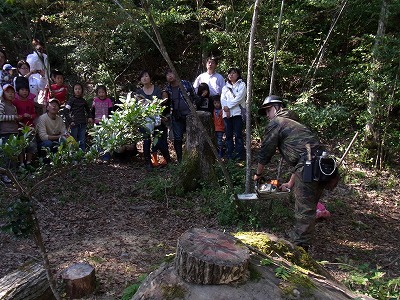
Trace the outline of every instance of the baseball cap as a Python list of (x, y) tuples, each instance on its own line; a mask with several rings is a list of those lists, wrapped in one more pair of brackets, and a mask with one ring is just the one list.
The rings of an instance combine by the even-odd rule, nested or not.
[(283, 102), (279, 96), (273, 95), (269, 95), (271, 96), (266, 97), (261, 106), (258, 110), (258, 114), (261, 115), (266, 115), (266, 113), (265, 109), (274, 105), (283, 105)]
[(49, 98), (49, 104), (55, 102), (59, 105), (57, 106), (60, 106), (60, 104), (59, 100), (55, 98), (51, 98), (50, 100)]
[(3, 69), (4, 71), (15, 70), (16, 69), (14, 66), (13, 68), (11, 64), (5, 64), (3, 65)]
[(2, 87), (3, 91), (4, 91), (9, 88), (12, 88), (15, 92), (15, 89), (13, 85), (11, 84), (6, 84)]

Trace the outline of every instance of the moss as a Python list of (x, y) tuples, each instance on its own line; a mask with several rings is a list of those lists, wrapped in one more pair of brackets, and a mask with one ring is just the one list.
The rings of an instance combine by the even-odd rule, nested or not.
[(258, 281), (262, 278), (262, 274), (251, 264), (249, 266), (250, 280), (253, 281)]
[(165, 285), (161, 286), (162, 291), (163, 295), (163, 298), (166, 300), (180, 299), (184, 298), (186, 291), (182, 286), (176, 284), (174, 285)]

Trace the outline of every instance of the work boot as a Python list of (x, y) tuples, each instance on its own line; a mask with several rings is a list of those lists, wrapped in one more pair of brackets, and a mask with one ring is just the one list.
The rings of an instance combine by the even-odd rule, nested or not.
[(151, 156), (151, 161), (152, 167), (157, 167), (159, 166), (158, 157), (157, 153), (155, 152), (156, 153), (152, 153)]

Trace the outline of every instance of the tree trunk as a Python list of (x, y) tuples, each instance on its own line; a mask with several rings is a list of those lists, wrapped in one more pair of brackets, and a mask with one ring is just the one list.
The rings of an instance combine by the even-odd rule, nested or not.
[(213, 229), (198, 229), (194, 228), (187, 231), (178, 239), (175, 266), (176, 272), (187, 282), (199, 284), (216, 284), (241, 283), (246, 281), (248, 276), (248, 267), (250, 256), (248, 248), (237, 242), (237, 239), (229, 235)]
[(0, 300), (51, 300), (55, 298), (50, 288), (48, 280), (46, 275), (46, 271), (41, 264), (31, 264), (27, 266), (24, 266), (0, 279)]
[[(214, 169), (215, 157), (212, 152), (205, 136), (201, 134), (199, 134), (200, 130), (194, 116), (190, 114), (187, 118), (186, 152), (186, 160), (187, 168), (185, 168), (185, 173), (190, 174), (190, 179), (200, 180), (198, 182), (214, 182), (215, 176)], [(206, 132), (210, 136), (214, 136), (214, 130), (213, 121), (209, 112), (197, 111), (196, 113), (204, 127)]]
[(81, 298), (90, 294), (95, 290), (95, 269), (91, 265), (84, 263), (78, 263), (69, 267), (63, 272), (62, 277), (65, 284), (65, 289), (67, 296), (71, 299), (76, 299)]

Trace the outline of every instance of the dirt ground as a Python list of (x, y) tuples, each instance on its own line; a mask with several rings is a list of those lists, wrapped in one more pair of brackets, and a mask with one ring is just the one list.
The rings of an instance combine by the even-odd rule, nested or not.
[[(142, 160), (128, 163), (95, 164), (80, 167), (44, 185), (36, 195), (38, 216), (51, 264), (57, 275), (68, 266), (75, 262), (87, 262), (95, 266), (98, 285), (96, 294), (89, 299), (120, 299), (124, 289), (136, 281), (140, 275), (147, 274), (158, 267), (168, 254), (174, 253), (178, 237), (186, 230), (193, 227), (205, 227), (233, 231), (238, 229), (220, 227), (214, 216), (206, 216), (202, 209), (201, 200), (194, 199), (190, 206), (185, 199), (165, 196), (163, 202), (151, 199), (149, 192), (141, 189), (141, 182), (153, 174), (145, 172)], [(378, 175), (360, 169), (360, 178), (346, 185), (341, 183), (337, 189), (323, 198), (332, 215), (329, 220), (317, 223), (317, 236), (315, 244), (310, 253), (316, 260), (329, 262), (325, 266), (339, 280), (343, 280), (347, 273), (340, 267), (346, 264), (353, 265), (369, 263), (371, 267), (379, 267), (391, 277), (400, 276), (400, 247), (399, 180), (384, 173)], [(0, 232), (0, 278), (30, 260), (40, 260), (40, 256), (32, 240), (17, 238), (11, 235)], [(152, 171), (167, 174), (168, 168)], [(3, 208), (9, 199), (1, 199)], [(259, 228), (258, 231), (269, 231), (269, 228)], [(4, 223), (4, 217), (0, 217), (0, 224)], [(391, 180), (391, 185), (383, 185)], [(291, 224), (286, 224), (289, 229)]]

